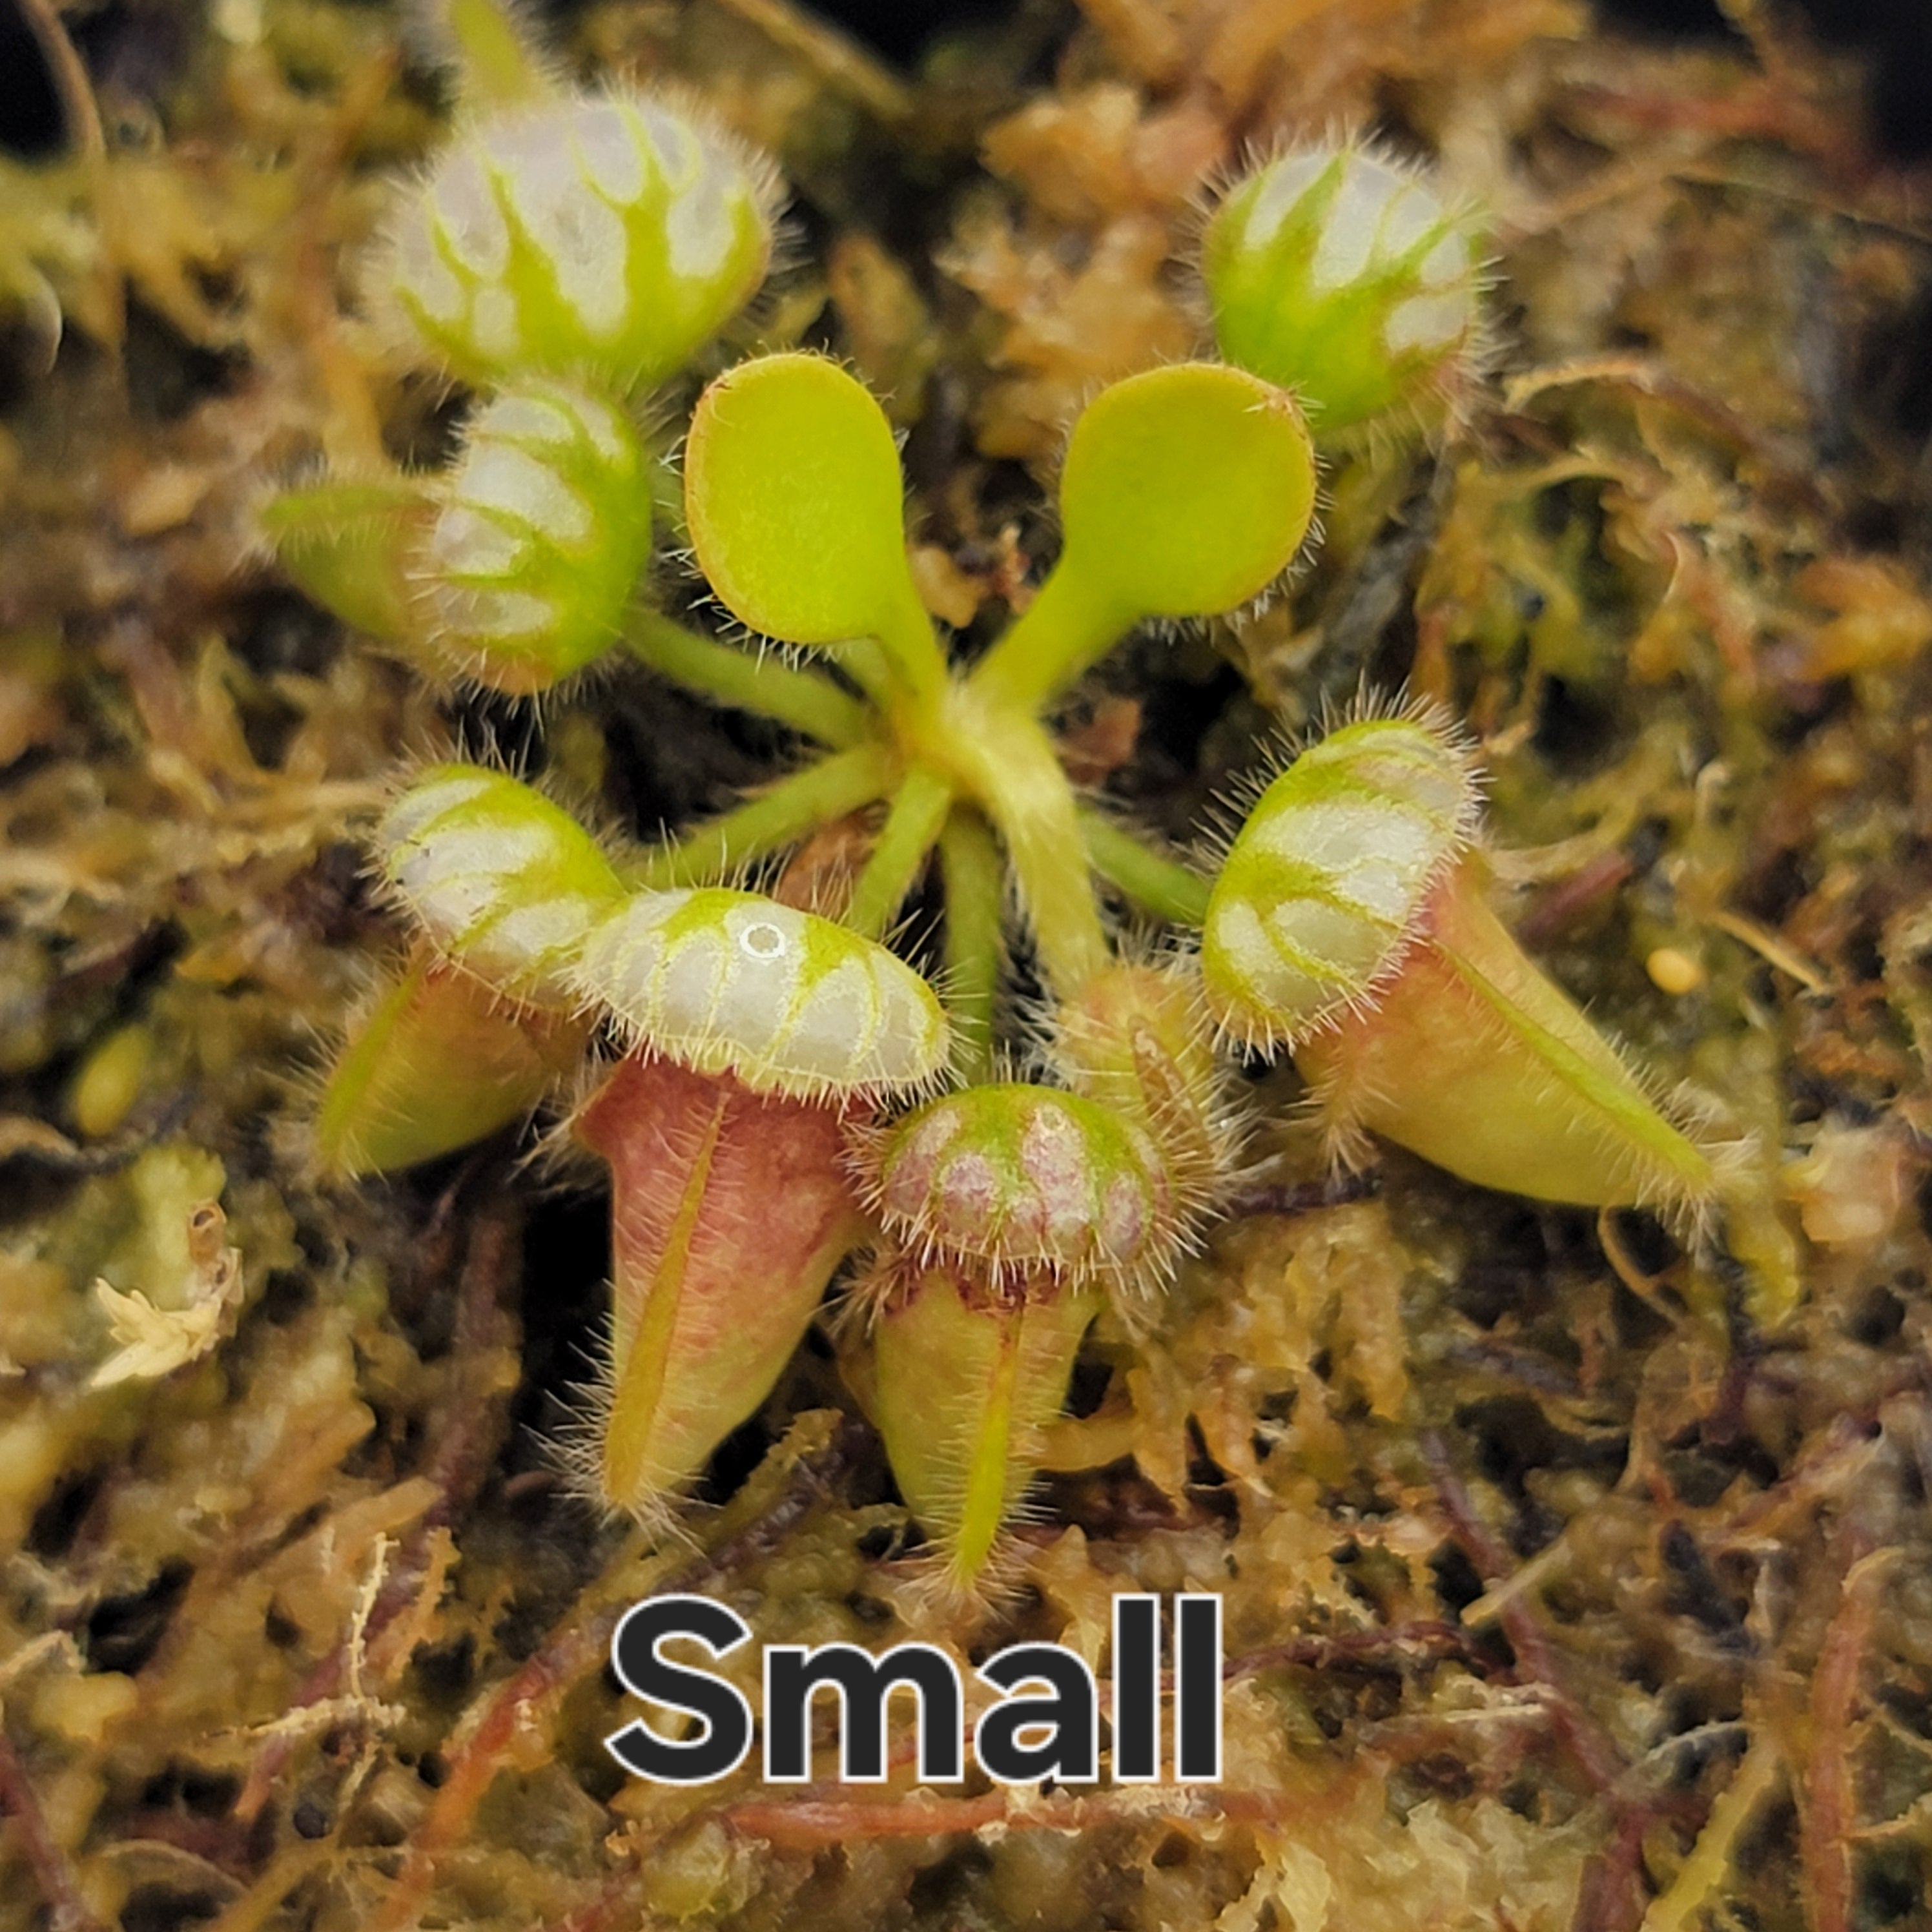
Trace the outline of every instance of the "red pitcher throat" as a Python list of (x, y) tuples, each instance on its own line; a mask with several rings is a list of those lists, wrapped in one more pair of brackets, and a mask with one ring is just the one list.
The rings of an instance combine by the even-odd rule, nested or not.
[(624, 1061), (573, 1123), (576, 1137), (608, 1162), (612, 1178), (613, 1319), (601, 1378), (598, 1438), (590, 1464), (598, 1493), (612, 1508), (643, 1513), (697, 1474), (716, 1445), (764, 1400), (808, 1324), (835, 1268), (866, 1231), (842, 1164), (841, 1114), (832, 1106), (753, 1094), (728, 1076), (698, 1075), (666, 1060), (634, 1057)]

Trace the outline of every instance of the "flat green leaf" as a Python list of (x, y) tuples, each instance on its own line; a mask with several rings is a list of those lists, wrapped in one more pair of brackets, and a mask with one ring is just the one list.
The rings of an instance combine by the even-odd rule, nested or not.
[(1128, 379), (1105, 389), (1078, 420), (1069, 446), (1060, 494), (1065, 541), (1060, 568), (1090, 593), (1138, 616), (1203, 616), (1232, 610), (1258, 594), (1286, 567), (1302, 542), (1312, 512), (1316, 472), (1308, 432), (1292, 398), (1258, 378), (1232, 368), (1198, 363), (1169, 366)]
[(799, 644), (826, 645), (868, 635), (891, 643), (909, 622), (925, 625), (905, 560), (901, 472), (892, 429), (878, 404), (862, 385), (835, 364), (815, 356), (785, 353), (743, 363), (713, 382), (699, 401), (686, 447), (685, 482), (687, 520), (699, 562), (716, 594), (744, 622), (767, 635)]

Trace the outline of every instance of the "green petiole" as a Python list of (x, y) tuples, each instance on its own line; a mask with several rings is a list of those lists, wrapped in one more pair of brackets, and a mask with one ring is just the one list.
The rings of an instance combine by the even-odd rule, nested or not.
[(945, 889), (945, 971), (944, 991), (953, 1029), (955, 1070), (967, 1084), (983, 1084), (994, 1077), (993, 1020), (1003, 951), (1004, 880), (1000, 854), (992, 831), (980, 814), (968, 807), (952, 810), (940, 836), (939, 854)]
[(661, 890), (713, 881), (803, 838), (818, 827), (871, 803), (886, 794), (891, 779), (891, 760), (884, 748), (876, 745), (862, 745), (833, 755), (790, 776), (674, 843), (658, 848), (620, 867), (620, 874), (628, 886)]
[(914, 766), (893, 799), (885, 824), (859, 879), (842, 922), (866, 938), (880, 938), (890, 927), (940, 834), (952, 802), (952, 788), (944, 778), (923, 767)]
[(1057, 994), (1068, 998), (1108, 966), (1112, 958), (1077, 820), (1073, 791), (1046, 729), (1030, 713), (984, 706), (970, 684), (955, 688), (949, 723), (951, 759), (998, 832), (1020, 891), (1041, 964)]
[(990, 706), (1036, 712), (1075, 682), (1139, 621), (1138, 614), (1120, 611), (1102, 586), (1083, 581), (1064, 556), (1047, 577), (1030, 605), (969, 674), (969, 684)]
[(908, 570), (902, 561), (898, 580), (891, 584), (890, 602), (880, 614), (874, 635), (906, 699), (928, 712), (940, 702), (950, 680), (950, 671), (928, 616), (920, 601)]
[(445, 20), (455, 49), (462, 96), (467, 108), (513, 109), (543, 98), (550, 87), (545, 75), (515, 32), (512, 14), (496, 0), (448, 0)]
[(815, 671), (787, 664), (772, 655), (760, 657), (692, 632), (656, 612), (638, 612), (628, 623), (621, 642), (639, 661), (671, 680), (727, 706), (775, 720), (838, 750), (856, 745), (869, 734), (866, 705)]
[(1093, 869), (1141, 908), (1174, 924), (1196, 928), (1204, 925), (1213, 883), (1179, 862), (1157, 854), (1092, 808), (1080, 807), (1078, 816), (1084, 849)]

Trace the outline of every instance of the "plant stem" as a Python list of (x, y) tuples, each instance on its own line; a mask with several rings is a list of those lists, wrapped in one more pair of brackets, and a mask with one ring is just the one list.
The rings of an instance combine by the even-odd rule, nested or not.
[(890, 760), (884, 746), (865, 743), (838, 753), (788, 777), (674, 843), (656, 848), (619, 868), (628, 886), (660, 890), (714, 880), (803, 838), (811, 832), (884, 796), (890, 782)]
[(769, 656), (761, 658), (693, 632), (653, 611), (635, 614), (627, 626), (622, 640), (625, 648), (652, 670), (724, 705), (776, 720), (837, 749), (854, 746), (867, 735), (868, 722), (866, 706), (817, 672), (794, 667)]
[(1063, 556), (1028, 608), (975, 668), (968, 680), (974, 691), (993, 706), (1036, 713), (1102, 657), (1139, 620), (1139, 613), (1121, 610), (1114, 598), (1082, 582)]
[(955, 687), (947, 719), (946, 753), (997, 829), (1018, 884), (1041, 966), (1054, 993), (1070, 998), (1112, 962), (1076, 815), (1073, 791), (1046, 730), (1030, 713), (982, 703), (974, 684)]
[(904, 684), (888, 654), (873, 637), (862, 635), (824, 648), (825, 655), (858, 684), (874, 707), (882, 711), (888, 709)]
[(969, 807), (953, 809), (940, 836), (939, 850), (945, 888), (945, 996), (953, 1028), (955, 1071), (969, 1084), (989, 1082), (993, 1076), (993, 1016), (1003, 950), (1004, 879), (998, 844), (983, 817)]
[(1156, 853), (1091, 808), (1079, 807), (1078, 818), (1084, 848), (1093, 868), (1137, 905), (1172, 923), (1197, 928), (1204, 925), (1212, 883), (1180, 862)]
[(940, 704), (950, 677), (946, 659), (907, 566), (901, 569), (889, 609), (882, 614), (876, 634), (880, 647), (903, 691), (913, 703), (929, 714)]
[(914, 765), (893, 800), (884, 828), (855, 886), (842, 922), (866, 938), (878, 938), (884, 935), (917, 878), (943, 827), (952, 802), (952, 786), (943, 777), (922, 766)]
[(456, 62), (461, 79), (461, 97), (472, 110), (480, 106), (502, 110), (541, 100), (548, 90), (545, 77), (517, 33), (510, 9), (494, 0), (451, 0), (442, 16), (455, 44)]

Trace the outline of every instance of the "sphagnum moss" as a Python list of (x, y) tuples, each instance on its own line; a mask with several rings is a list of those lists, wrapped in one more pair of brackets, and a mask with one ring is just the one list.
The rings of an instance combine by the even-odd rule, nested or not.
[[(1215, 609), (1215, 596), (1116, 572), (1186, 560), (1199, 509), (1228, 551), (1280, 570), (1280, 532), (1190, 490), (1120, 504), (1112, 459), (1062, 484), (1062, 566), (955, 696), (919, 639), (922, 596), (979, 644), (1050, 549), (1014, 495), (921, 422), (902, 522), (884, 438), (890, 515), (805, 560), (821, 577), (915, 537), (911, 569), (832, 670), (762, 660), (681, 620), (670, 488), (647, 466), (660, 562), (601, 602), (539, 712), (458, 701), (545, 760), (548, 824), (597, 824), (620, 896), (769, 883), (899, 969), (949, 956), (956, 1093), (1072, 1096), (1132, 1125), (1197, 1232), (1208, 1208), (1242, 1210), (1163, 1295), (1093, 1309), (1092, 1282), (1015, 1261), (995, 1289), (968, 1256), (882, 1252), (836, 1372), (766, 1323), (699, 1400), (696, 1448), (662, 1405), (614, 1438), (646, 1488), (674, 1491), (706, 1441), (778, 1382), (753, 1434), (781, 1445), (722, 1514), (685, 1508), (699, 1552), (589, 1534), (535, 1465), (565, 1352), (593, 1328), (592, 1263), (532, 1183), (482, 1148), (458, 1164), (351, 1191), (317, 1180), (278, 1082), (382, 942), (345, 832), (394, 798), (394, 758), (461, 757), (413, 678), (230, 576), (266, 472), (331, 464), (287, 537), (291, 566), (358, 624), (458, 691), (550, 682), (416, 628), (449, 621), (424, 548), (520, 372), (466, 368), (458, 453), (432, 447), (327, 266), (362, 250), (374, 203), (360, 187), (437, 145), (418, 91), (386, 92), (381, 15), (325, 7), (217, 45), (158, 109), (158, 146), (109, 142), (6, 230), (77, 338), (8, 416), (0, 534), (8, 997), (0, 1006), (10, 1184), (0, 1264), (8, 1809), (0, 1898), (50, 1898), (58, 1914), (175, 1923), (489, 1925), (636, 1916), (749, 1927), (966, 1916), (1070, 1925), (1880, 1918), (1923, 1877), (1900, 1828), (1923, 1801), (1908, 1748), (1922, 1490), (1910, 1477), (1927, 1258), (1913, 1205), (1923, 1104), (1927, 896), (1912, 722), (1930, 620), (1908, 541), (1898, 557), (1861, 548), (1899, 528), (1902, 450), (1874, 388), (1923, 265), (1885, 218), (1881, 173), (1832, 176), (1789, 144), (1834, 111), (1809, 77), (1809, 122), (1777, 90), (1812, 74), (1783, 51), (1720, 98), (1708, 64), (1527, 37), (1554, 23), (1535, 8), (1294, 22), (1184, 8), (1161, 44), (1113, 26), (1061, 68), (1062, 91), (1012, 102), (985, 150), (1010, 199), (967, 196), (946, 255), (982, 320), (956, 328), (956, 298), (916, 277), (833, 278), (839, 306), (811, 339), (890, 365), (904, 320), (864, 309), (916, 280), (940, 320), (927, 401), (988, 452), (1059, 449), (1090, 401), (1144, 452), (1135, 398), (1234, 394), (1166, 264), (1184, 202), (1237, 144), (1376, 114), (1394, 148), (1441, 152), (1382, 196), (1498, 210), (1511, 336), (1424, 371), (1398, 419), (1356, 435), (1303, 382), (1324, 452), (1326, 536), (1216, 633), (1292, 714), (1404, 673), (1479, 739), (1490, 779), (1486, 902), (1460, 898), (1410, 938), (1352, 1086), (1300, 1040), (1333, 1128), (1406, 1133), (1450, 1163), (1532, 1192), (1577, 1121), (1635, 1063), (1727, 1108), (1745, 1149), (1702, 1246), (1468, 1187), (1385, 1146), (1352, 1177), (1288, 1122), (1293, 1077), (1260, 1080), (1244, 1151), (1227, 1076), (1205, 1048), (1215, 968), (1115, 939), (1114, 904), (1055, 868), (1082, 842), (1132, 902), (1185, 924), (1229, 890), (1140, 836), (1185, 837), (1202, 796), (1252, 762), (1252, 717), (1224, 715), (1198, 744), (1182, 656), (1142, 651), (1148, 748), (1136, 756), (1070, 684), (1112, 624)], [(728, 1592), (763, 1640), (877, 1642), (889, 1620), (964, 1651), (1024, 1630), (1102, 1654), (1125, 1585), (1223, 1596), (1232, 1659), (1222, 1787), (1150, 1822), (1147, 1793), (613, 1792), (596, 1684), (610, 1619), (652, 1587)], [(392, 1168), (426, 1150), (412, 1108), (443, 1106), (447, 1144), (531, 1106), (574, 1051), (544, 1058), (527, 1028), (586, 1028), (577, 931), (542, 886), (540, 855), (445, 876), (532, 910), (428, 899), (415, 975), (461, 987), (469, 1019), (360, 1035), (370, 1067), (400, 1082), (400, 1138), (342, 1164)], [(835, 138), (838, 115), (880, 113), (878, 158), (939, 124), (890, 79), (806, 29), (774, 52), (730, 14), (591, 10), (582, 46), (624, 70), (607, 97), (657, 104), (673, 74), (776, 146), (821, 210), (880, 205)], [(641, 850), (606, 836), (757, 776), (735, 739), (620, 659), (767, 711), (832, 754), (681, 842)], [(862, 1208), (864, 1149), (893, 1125), (827, 1100), (792, 1130), (830, 1150), (788, 1280), (802, 1324)], [(1445, 1132), (1444, 1014), (1514, 1009), (1471, 1077), (1509, 1090), (1514, 1038), (1556, 1114)], [(722, 399), (797, 366), (683, 328), (670, 392), (631, 418), (653, 464), (705, 375), (728, 365)], [(1008, 865), (1047, 1000), (1023, 1030), (994, 994)], [(715, 1152), (777, 1145), (729, 1072), (697, 1075), (688, 1123), (716, 1124)], [(1098, 821), (1062, 800), (1041, 711), (1135, 812)], [(121, 278), (132, 286), (131, 417), (77, 337), (110, 338)], [(935, 1592), (854, 1396), (889, 1444), (902, 1492), (968, 1587)], [(198, 1262), (218, 1197), (242, 1283), (233, 1334)], [(614, 1184), (620, 1289), (652, 1239), (648, 1190)], [(477, 107), (522, 129), (578, 95), (540, 75)], [(641, 1162), (670, 1118), (662, 1100), (603, 1133), (612, 1170)], [(534, 1023), (518, 959), (561, 955), (569, 1001)], [(533, 380), (627, 392), (580, 345)], [(730, 1202), (691, 1197), (734, 1290)], [(181, 337), (220, 360), (153, 407)], [(758, 326), (784, 351), (806, 326), (782, 290)], [(814, 832), (787, 877), (722, 875)], [(1533, 953), (1590, 1011), (1558, 1023)], [(1648, 134), (1675, 130), (1668, 174), (1640, 165)], [(664, 1059), (622, 1063), (617, 1082), (671, 1080)]]

